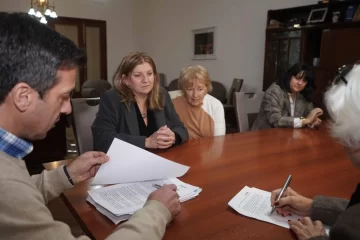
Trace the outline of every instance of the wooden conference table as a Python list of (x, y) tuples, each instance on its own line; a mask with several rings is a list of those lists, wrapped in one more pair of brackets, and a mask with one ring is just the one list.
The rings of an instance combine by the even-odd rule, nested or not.
[[(203, 191), (198, 197), (182, 204), (182, 211), (167, 229), (164, 239), (211, 239), (216, 240), (229, 239), (274, 239), (278, 240), (294, 239), (294, 235), (287, 229), (239, 215), (226, 204), (245, 186), (254, 187), (269, 191), (280, 188), (289, 174), (293, 174), (292, 188), (306, 196), (312, 197), (318, 194), (340, 197), (349, 198), (360, 178), (359, 172), (354, 168), (344, 152), (343, 147), (329, 137), (325, 128), (319, 130), (305, 129), (271, 129), (262, 131), (228, 135), (219, 137), (191, 141), (185, 144), (158, 154), (164, 157), (191, 167), (187, 174), (180, 179), (188, 183), (201, 187)], [(86, 202), (88, 183), (83, 183), (63, 194), (64, 200), (88, 236), (100, 240), (105, 238), (117, 227), (113, 223)]]

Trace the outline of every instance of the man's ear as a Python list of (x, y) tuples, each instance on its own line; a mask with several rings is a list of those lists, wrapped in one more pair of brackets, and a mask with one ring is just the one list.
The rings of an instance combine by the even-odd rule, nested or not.
[(27, 84), (22, 82), (17, 84), (16, 84), (9, 94), (11, 94), (13, 103), (20, 112), (24, 112), (28, 110), (31, 104), (38, 96), (37, 92)]

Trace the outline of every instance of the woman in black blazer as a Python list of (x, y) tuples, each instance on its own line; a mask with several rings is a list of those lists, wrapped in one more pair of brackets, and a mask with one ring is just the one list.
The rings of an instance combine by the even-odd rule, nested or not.
[(107, 152), (114, 138), (117, 138), (142, 148), (153, 149), (165, 149), (184, 142), (189, 138), (187, 130), (179, 118), (174, 108), (168, 92), (159, 86), (159, 79), (155, 64), (151, 57), (144, 53), (135, 52), (128, 55), (124, 58), (114, 76), (114, 88), (109, 90), (101, 96), (98, 113), (92, 126), (92, 130), (94, 145), (94, 150)]

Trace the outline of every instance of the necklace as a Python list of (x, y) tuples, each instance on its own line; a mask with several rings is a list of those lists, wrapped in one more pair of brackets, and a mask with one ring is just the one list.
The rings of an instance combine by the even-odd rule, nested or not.
[(147, 108), (145, 104), (143, 111), (144, 110), (143, 112), (142, 110), (139, 105), (140, 104), (136, 104), (138, 105), (138, 108), (140, 112), (143, 119), (147, 118)]

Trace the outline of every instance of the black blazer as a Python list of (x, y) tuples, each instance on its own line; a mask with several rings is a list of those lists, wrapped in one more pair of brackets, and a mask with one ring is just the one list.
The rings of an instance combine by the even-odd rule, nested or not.
[[(137, 117), (134, 102), (131, 103), (129, 111), (124, 103), (121, 102), (122, 98), (117, 89), (113, 88), (104, 93), (101, 97), (99, 105), (99, 110), (95, 119), (92, 125), (93, 145), (95, 151), (107, 152), (112, 142), (115, 137), (139, 147), (145, 148), (145, 142), (146, 136), (140, 136)], [(159, 111), (154, 110), (153, 113), (157, 128), (158, 129), (163, 126), (166, 125), (175, 133), (179, 135), (182, 143), (188, 140), (189, 136), (187, 130), (176, 112), (170, 97), (168, 93), (165, 89), (161, 88), (160, 94), (163, 94), (164, 102), (164, 109)]]

